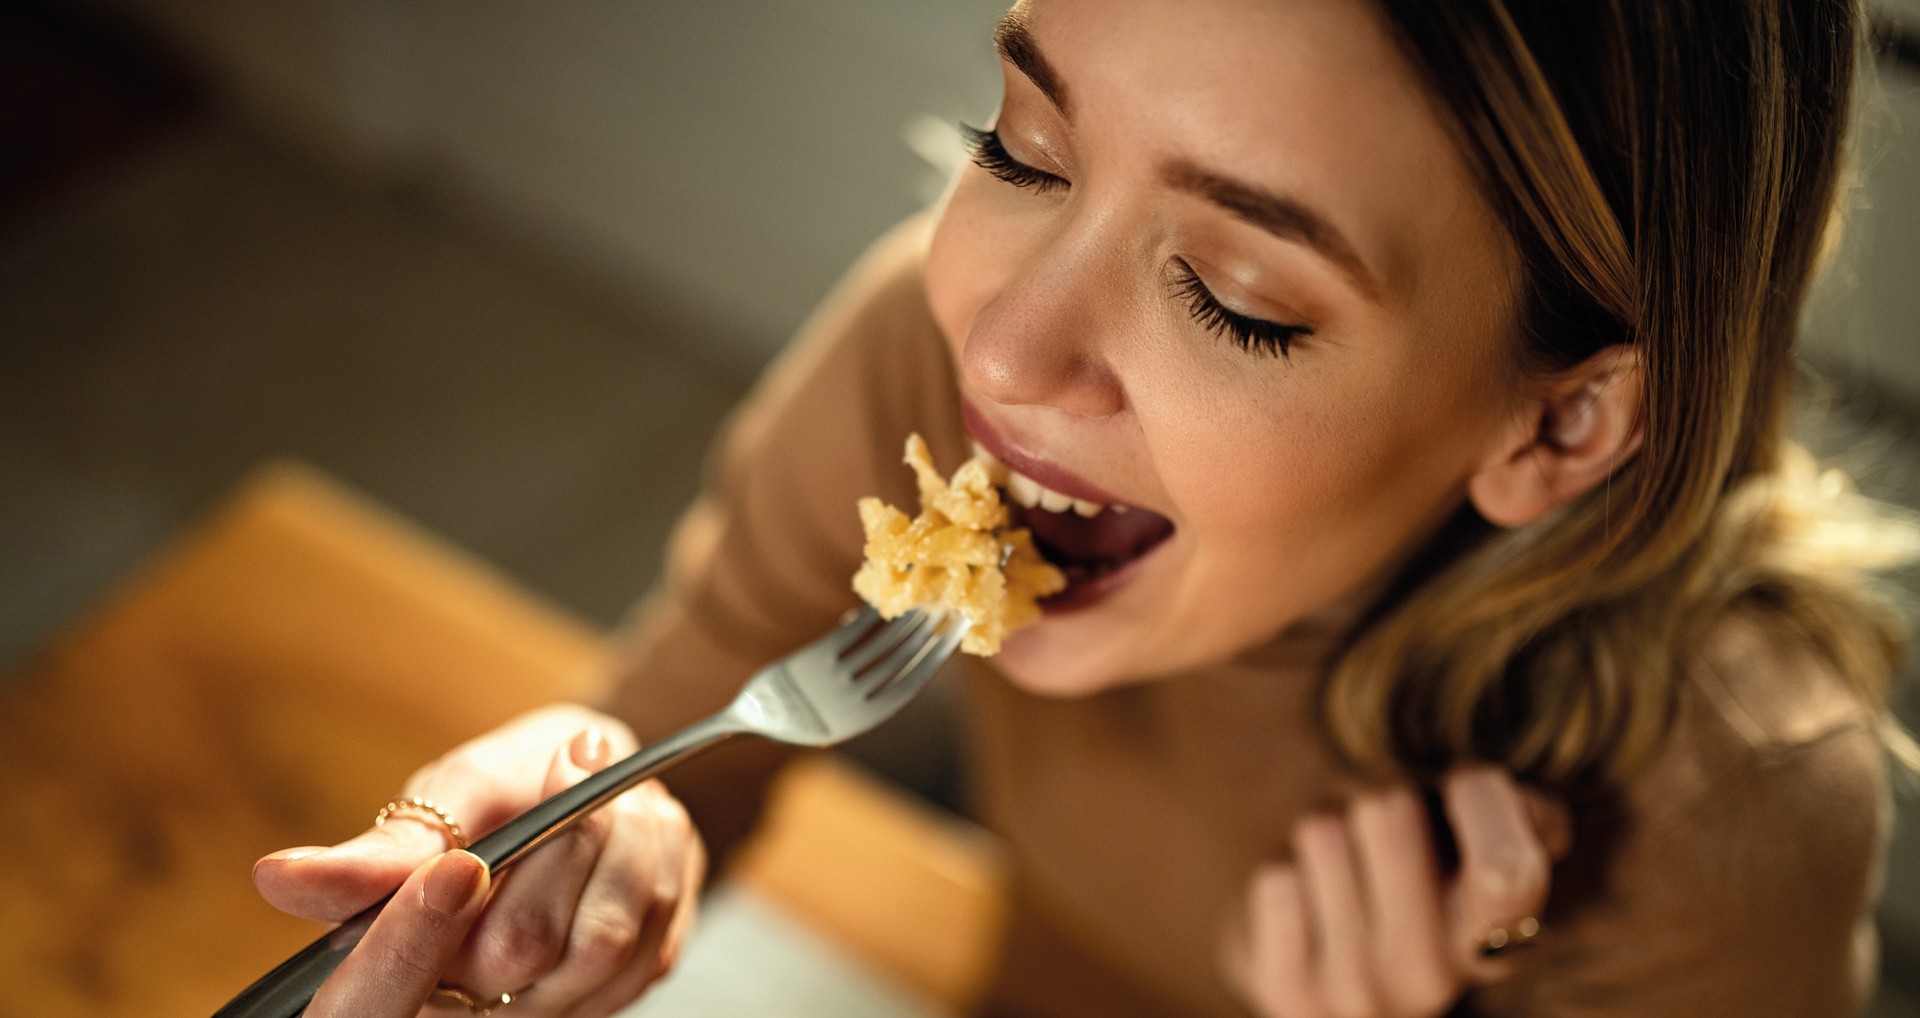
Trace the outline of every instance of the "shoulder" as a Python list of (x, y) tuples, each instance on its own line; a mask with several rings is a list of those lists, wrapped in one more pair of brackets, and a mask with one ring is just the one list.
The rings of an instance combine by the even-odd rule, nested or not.
[(1760, 609), (1741, 609), (1727, 612), (1711, 630), (1687, 670), (1682, 696), (1693, 699), (1698, 723), (1712, 727), (1758, 764), (1829, 738), (1863, 730), (1871, 734), (1877, 723), (1875, 712), (1809, 640)]
[[(1665, 745), (1650, 766), (1621, 785), (1615, 834), (1619, 840), (1609, 883), (1618, 892), (1687, 905), (1717, 917), (1701, 931), (1700, 947), (1752, 937), (1751, 950), (1763, 958), (1809, 931), (1823, 929), (1842, 943), (1870, 911), (1891, 823), (1891, 804), (1877, 714), (1814, 645), (1762, 610), (1741, 609), (1718, 620), (1684, 671), (1675, 720)], [(1746, 927), (1745, 935), (1728, 930), (1728, 923)]]
[(1722, 618), (1684, 672), (1676, 716), (1663, 747), (1649, 764), (1577, 809), (1574, 852), (1558, 869), (1546, 924), (1556, 931), (1527, 977), (1485, 994), (1487, 1012), (1660, 1016), (1711, 1013), (1779, 1015), (1846, 1013), (1861, 1001), (1874, 951), (1871, 910), (1891, 817), (1876, 717), (1817, 651), (1759, 613)]
[(915, 495), (911, 472), (899, 465), (906, 434), (918, 430), (947, 455), (964, 446), (951, 367), (924, 296), (922, 267), (933, 218), (923, 211), (879, 237), (845, 273), (732, 414), (711, 454), (699, 496), (682, 517), (669, 548), (664, 583), (648, 612), (685, 620), (707, 646), (726, 647), (733, 662), (770, 660), (824, 631), (855, 600), (849, 582), (862, 559), (864, 539), (856, 508), (858, 498), (874, 494), (900, 505)]
[(934, 222), (932, 211), (921, 211), (880, 236), (842, 276), (764, 373), (735, 419), (734, 441), (754, 444), (769, 432), (799, 426), (857, 440), (861, 455), (877, 449), (883, 463), (894, 464), (908, 430), (923, 431), (940, 461), (963, 450), (951, 364), (923, 289), (925, 257)]
[(788, 347), (770, 368), (769, 377), (796, 373), (802, 366), (850, 347), (910, 353), (915, 341), (937, 340), (937, 327), (933, 322), (924, 291), (924, 263), (934, 221), (932, 211), (921, 211), (879, 236), (844, 274), (805, 321)]
[(1817, 648), (1763, 611), (1743, 608), (1720, 617), (1682, 671), (1673, 724), (1660, 751), (1643, 770), (1628, 777), (1618, 789), (1622, 811), (1642, 838), (1670, 837), (1711, 853), (1711, 835), (1741, 840), (1766, 836), (1783, 865), (1795, 853), (1856, 854), (1876, 842), (1887, 822), (1885, 765), (1876, 713)]

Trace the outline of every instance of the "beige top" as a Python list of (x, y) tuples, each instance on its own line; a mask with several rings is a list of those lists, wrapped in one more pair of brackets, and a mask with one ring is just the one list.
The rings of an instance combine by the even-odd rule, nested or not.
[[(1877, 957), (1870, 912), (1891, 812), (1871, 717), (1806, 653), (1737, 618), (1720, 627), (1683, 693), (1679, 723), (1657, 764), (1610, 800), (1578, 810), (1573, 854), (1558, 866), (1543, 939), (1514, 980), (1467, 1000), (1467, 1014), (1581, 1016), (1844, 1015), (1862, 1006)], [(1083, 699), (1051, 700), (1023, 693), (977, 659), (960, 668), (971, 793), (979, 815), (1010, 843), (1018, 869), (1018, 913), (993, 1012), (1012, 1015), (1244, 1015), (1215, 968), (1216, 945), (1255, 862), (1283, 856), (1296, 821), (1350, 792), (1310, 720), (1310, 694), (1327, 645), (1310, 635), (1291, 634), (1223, 665)], [(706, 486), (673, 538), (665, 581), (638, 613), (612, 706), (652, 739), (721, 706), (755, 668), (826, 631), (855, 600), (848, 583), (863, 557), (855, 501), (866, 494), (912, 505), (912, 475), (899, 464), (903, 436), (918, 430), (947, 468), (967, 456), (950, 361), (925, 303), (920, 272), (928, 222), (920, 218), (882, 239), (828, 299), (733, 420)], [(779, 750), (744, 739), (680, 769), (670, 781), (720, 852), (748, 827)]]

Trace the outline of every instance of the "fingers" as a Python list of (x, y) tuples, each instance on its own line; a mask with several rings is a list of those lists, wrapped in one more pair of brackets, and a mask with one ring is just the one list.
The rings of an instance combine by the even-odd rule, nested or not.
[[(426, 860), (457, 846), (447, 826), (415, 810), (400, 810), (352, 838), (329, 848), (300, 848), (274, 853), (255, 863), (255, 885), (267, 902), (284, 911), (310, 919), (333, 922), (345, 920), (389, 893)], [(470, 839), (499, 821), (501, 812), (510, 815), (538, 801), (538, 797), (514, 790), (510, 780), (474, 761), (482, 740), (477, 740), (420, 770), (409, 782), (405, 795), (428, 799), (465, 826), (464, 835)]]
[(382, 826), (373, 828), (334, 847), (307, 847), (279, 851), (256, 862), (252, 876), (261, 895), (277, 909), (305, 918), (328, 922), (341, 922), (387, 895), (425, 862), (452, 847), (442, 830), (401, 813)]
[[(615, 754), (630, 753), (636, 744), (628, 728), (616, 720), (573, 705), (553, 705), (530, 713), (462, 745), (414, 774), (403, 793), (429, 798), (464, 825), (467, 837), (475, 838), (545, 798), (539, 780), (556, 746), (590, 728), (597, 728), (610, 739)], [(253, 877), (262, 896), (277, 908), (307, 918), (332, 922), (344, 920), (390, 892), (424, 861), (453, 846), (443, 826), (408, 810), (389, 816), (388, 821), (330, 849), (309, 847), (274, 853), (257, 862)]]
[(465, 851), (447, 852), (411, 874), (359, 943), (317, 993), (304, 1013), (310, 1018), (412, 1018), (424, 1006), (447, 963), (459, 949), (486, 896), (489, 875), (480, 860)]
[(1379, 978), (1378, 986), (1392, 1014), (1440, 1014), (1459, 992), (1460, 981), (1447, 948), (1447, 923), (1433, 836), (1422, 801), (1411, 788), (1402, 787), (1359, 798), (1349, 812), (1374, 928), (1370, 960)]
[(1231, 936), (1224, 958), (1228, 977), (1260, 1014), (1272, 1018), (1341, 1018), (1345, 1016), (1433, 1016), (1445, 1013), (1469, 983), (1492, 981), (1512, 972), (1513, 958), (1483, 959), (1478, 948), (1487, 931), (1541, 913), (1546, 901), (1552, 858), (1570, 845), (1571, 828), (1564, 808), (1542, 796), (1525, 793), (1501, 770), (1479, 766), (1450, 773), (1442, 790), (1463, 863), (1454, 879), (1443, 876), (1425, 805), (1412, 787), (1399, 787), (1359, 796), (1344, 816), (1312, 816), (1295, 826), (1293, 865), (1262, 866), (1249, 884), (1244, 928)]
[[(455, 961), (448, 978), (484, 997), (510, 991), (528, 1015), (567, 1015), (572, 1018), (612, 1014), (626, 1007), (670, 966), (674, 940), (690, 918), (705, 869), (699, 841), (683, 809), (660, 785), (651, 782), (619, 796), (591, 817), (541, 847), (504, 878), (469, 940), (469, 949)], [(607, 763), (613, 752), (606, 740), (590, 735), (575, 740), (551, 762), (546, 791), (557, 792)]]
[[(522, 992), (561, 963), (582, 893), (608, 841), (611, 819), (607, 808), (586, 816), (524, 857), (511, 872), (504, 875), (471, 937), (472, 949), (461, 956), (449, 973), (450, 980), (483, 996)], [(604, 766), (612, 752), (605, 736), (593, 727), (558, 748), (549, 763), (541, 795), (555, 794)]]
[[(629, 792), (540, 846), (499, 879), (451, 953), (435, 956), (438, 979), (484, 998), (510, 992), (529, 1017), (610, 1014), (625, 1006), (670, 966), (692, 915), (705, 864), (698, 837), (677, 801), (655, 783)], [(574, 707), (538, 711), (463, 746), (418, 772), (404, 791), (434, 800), (478, 835), (638, 747), (629, 729), (617, 722)], [(255, 876), (264, 896), (281, 908), (318, 919), (342, 920), (379, 898), (448, 846), (444, 827), (397, 813), (389, 822), (330, 849), (312, 848), (278, 852), (258, 863)]]
[(1245, 939), (1231, 946), (1229, 966), (1235, 981), (1258, 1013), (1276, 1018), (1313, 1018), (1320, 1013), (1311, 959), (1313, 954), (1305, 894), (1297, 867), (1271, 864), (1257, 871), (1249, 888)]
[(677, 963), (696, 918), (700, 896), (705, 884), (707, 865), (704, 842), (695, 829), (683, 806), (676, 800), (671, 800), (678, 813), (678, 820), (686, 825), (686, 836), (680, 839), (686, 850), (681, 868), (680, 907), (669, 924), (662, 952), (662, 976), (672, 970)]
[(1447, 930), (1435, 852), (1421, 803), (1410, 791), (1398, 790), (1361, 797), (1345, 816), (1312, 816), (1295, 827), (1295, 865), (1262, 867), (1250, 885), (1244, 945), (1228, 962), (1236, 983), (1259, 1012), (1271, 1018), (1345, 1018), (1349, 1016), (1436, 1016), (1445, 1011), (1462, 987), (1447, 950)]
[(1315, 973), (1327, 1014), (1338, 1016), (1359, 1016), (1373, 1013), (1374, 977), (1370, 947), (1370, 922), (1366, 912), (1354, 848), (1345, 822), (1338, 817), (1318, 816), (1303, 820), (1296, 828), (1294, 847), (1317, 950)]
[(1552, 858), (1517, 783), (1503, 771), (1493, 767), (1477, 766), (1456, 769), (1443, 780), (1446, 813), (1460, 847), (1461, 867), (1451, 895), (1453, 955), (1463, 971), (1477, 982), (1494, 981), (1512, 972), (1513, 958), (1481, 958), (1481, 939), (1494, 927), (1509, 927), (1525, 917), (1538, 917), (1545, 907), (1550, 883)]
[(549, 997), (580, 1000), (569, 1014), (591, 1018), (621, 1011), (648, 986), (669, 972), (695, 911), (705, 865), (703, 851), (680, 804), (656, 784), (649, 783), (612, 804), (617, 832), (582, 896), (563, 964), (536, 989)]

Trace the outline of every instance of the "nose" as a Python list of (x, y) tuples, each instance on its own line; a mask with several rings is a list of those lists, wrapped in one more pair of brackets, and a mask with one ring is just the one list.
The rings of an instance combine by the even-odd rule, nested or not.
[(1092, 238), (1083, 236), (1077, 243), (1063, 236), (1035, 251), (975, 315), (960, 357), (960, 368), (971, 390), (1002, 405), (1046, 406), (1078, 416), (1100, 418), (1125, 408), (1125, 391), (1111, 363), (1115, 322), (1108, 316), (1126, 301), (1113, 280), (1124, 278), (1113, 265), (1104, 263)]

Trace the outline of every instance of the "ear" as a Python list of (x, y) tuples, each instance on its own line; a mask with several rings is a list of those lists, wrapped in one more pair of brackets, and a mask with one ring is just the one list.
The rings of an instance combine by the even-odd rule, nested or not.
[(1468, 498), (1482, 516), (1500, 527), (1523, 525), (1591, 490), (1638, 452), (1644, 436), (1641, 360), (1637, 348), (1615, 344), (1548, 382), (1543, 394), (1527, 400), (1513, 426), (1503, 432), (1491, 459), (1468, 482)]

